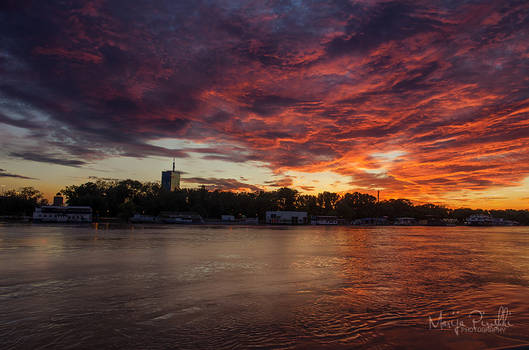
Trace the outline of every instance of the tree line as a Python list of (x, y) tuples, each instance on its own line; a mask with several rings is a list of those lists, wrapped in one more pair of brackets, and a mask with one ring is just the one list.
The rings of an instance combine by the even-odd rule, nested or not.
[[(61, 192), (66, 198), (68, 205), (92, 206), (94, 217), (119, 217), (126, 220), (136, 213), (147, 215), (158, 215), (161, 211), (196, 212), (205, 218), (218, 218), (222, 215), (233, 215), (237, 217), (258, 217), (263, 219), (267, 210), (307, 211), (309, 215), (322, 215), (337, 216), (347, 221), (368, 217), (387, 217), (391, 220), (398, 217), (412, 217), (417, 219), (440, 218), (452, 218), (462, 222), (471, 214), (486, 214), (494, 217), (517, 221), (522, 224), (529, 225), (529, 210), (488, 210), (464, 208), (453, 209), (433, 204), (414, 205), (412, 201), (405, 199), (391, 199), (378, 202), (374, 196), (358, 192), (341, 194), (330, 192), (323, 192), (316, 195), (303, 194), (294, 189), (283, 188), (273, 191), (250, 192), (210, 191), (204, 187), (196, 189), (182, 189), (172, 192), (162, 189), (159, 183), (132, 180), (112, 181), (97, 180), (79, 185), (66, 186)], [(41, 192), (30, 187), (8, 192), (0, 199), (0, 215), (30, 215), (36, 206), (46, 204)]]
[(5, 216), (20, 216), (24, 215), (31, 216), (36, 206), (48, 205), (48, 201), (43, 196), (42, 192), (32, 187), (24, 187), (18, 190), (9, 190), (0, 196), (0, 215)]

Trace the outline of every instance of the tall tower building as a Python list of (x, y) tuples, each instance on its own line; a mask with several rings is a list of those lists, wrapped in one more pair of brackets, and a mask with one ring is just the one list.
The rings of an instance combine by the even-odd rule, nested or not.
[(60, 192), (59, 191), (53, 199), (53, 206), (63, 206), (63, 202), (64, 202), (63, 198)]
[(162, 171), (162, 175), (161, 182), (162, 188), (168, 191), (180, 190), (180, 172), (175, 170), (175, 161), (173, 158), (173, 168), (172, 170)]

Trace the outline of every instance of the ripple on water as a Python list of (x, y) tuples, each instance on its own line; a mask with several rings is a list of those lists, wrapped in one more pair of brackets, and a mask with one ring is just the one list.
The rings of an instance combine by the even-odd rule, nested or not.
[(458, 312), (465, 313), (476, 309), (484, 311), (487, 319), (493, 319), (500, 305), (507, 305), (512, 313), (512, 327), (506, 337), (528, 341), (526, 331), (529, 327), (529, 240), (523, 231), (493, 230), (485, 232), (463, 228), (375, 228), (371, 229), (306, 227), (273, 229), (185, 227), (148, 228), (142, 231), (113, 230), (105, 233), (66, 227), (26, 228), (17, 234), (0, 226), (1, 253), (0, 258), (0, 335), (5, 349), (42, 348), (107, 348), (111, 346), (130, 349), (203, 348), (226, 349), (255, 348), (391, 348), (404, 342), (406, 348), (435, 347), (447, 340), (456, 347), (462, 344), (471, 349), (508, 345), (517, 342), (479, 335), (455, 337), (448, 332), (428, 331), (428, 317), (444, 312), (447, 319), (453, 319)]

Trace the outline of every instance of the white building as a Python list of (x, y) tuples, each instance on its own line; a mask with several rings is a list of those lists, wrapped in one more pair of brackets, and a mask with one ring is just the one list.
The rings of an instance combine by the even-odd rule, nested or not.
[(308, 224), (307, 212), (287, 211), (266, 211), (266, 224)]
[(62, 222), (66, 223), (83, 222), (92, 222), (92, 211), (91, 207), (85, 206), (43, 206), (39, 208), (36, 208), (33, 214), (33, 221), (50, 222)]
[(338, 225), (338, 218), (335, 216), (312, 216), (311, 219), (311, 224), (316, 225)]
[(196, 212), (176, 212), (162, 211), (157, 218), (157, 221), (168, 224), (195, 224), (200, 223), (198, 224), (203, 224), (204, 222), (203, 218)]
[(491, 226), (495, 223), (494, 222), (493, 218), (488, 215), (478, 214), (473, 214), (466, 219), (465, 222), (466, 225), (477, 226)]

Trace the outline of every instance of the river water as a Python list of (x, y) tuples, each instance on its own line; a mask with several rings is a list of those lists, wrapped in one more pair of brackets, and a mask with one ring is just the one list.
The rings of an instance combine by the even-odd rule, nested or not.
[(1, 349), (102, 348), (127, 349), (208, 348), (212, 349), (251, 348), (307, 348), (344, 349), (353, 347), (382, 349), (397, 348), (479, 349), (508, 347), (529, 343), (529, 227), (474, 228), (468, 227), (331, 227), (153, 226), (140, 226), (111, 229), (99, 226), (22, 225), (0, 224), (0, 345)]

